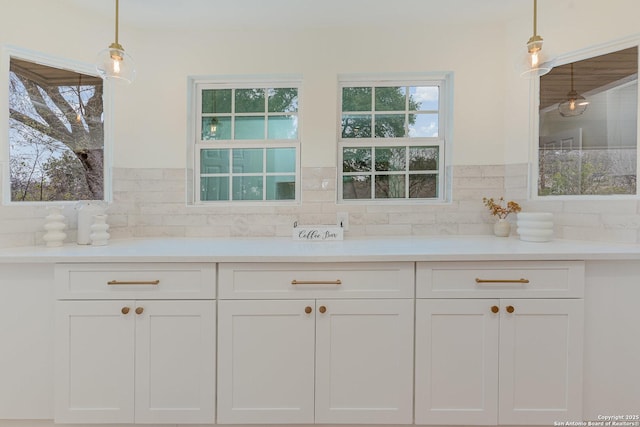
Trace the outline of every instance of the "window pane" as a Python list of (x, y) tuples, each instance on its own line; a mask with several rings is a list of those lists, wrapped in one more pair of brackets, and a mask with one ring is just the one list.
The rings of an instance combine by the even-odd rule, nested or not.
[(343, 115), (342, 120), (342, 138), (368, 138), (372, 136), (371, 131), (371, 127), (372, 115)]
[(438, 137), (439, 133), (439, 124), (438, 126), (439, 115), (430, 113), (426, 114), (409, 114), (409, 137)]
[(265, 112), (265, 94), (264, 89), (236, 89), (235, 94), (235, 113), (242, 113)]
[(265, 132), (264, 126), (265, 120), (264, 116), (236, 117), (235, 120), (235, 140), (264, 139)]
[(227, 140), (231, 139), (231, 117), (202, 117), (202, 140)]
[(409, 176), (409, 198), (438, 198), (438, 189), (437, 176), (433, 174), (425, 174), (413, 175), (413, 174)]
[(371, 176), (367, 175), (359, 175), (355, 176), (343, 176), (343, 199), (371, 199)]
[(256, 149), (237, 149), (233, 150), (233, 173), (263, 173), (263, 154), (264, 150), (260, 148)]
[(263, 176), (233, 176), (233, 200), (263, 200)]
[(229, 200), (229, 177), (201, 177), (201, 192), (200, 199), (203, 201), (222, 201)]
[(409, 171), (438, 171), (438, 147), (411, 147), (409, 153)]
[(392, 138), (405, 137), (405, 114), (377, 114), (375, 117), (376, 122), (375, 127), (375, 137)]
[(375, 194), (376, 198), (405, 198), (405, 175), (379, 175), (375, 177)]
[(371, 148), (343, 148), (343, 172), (366, 172), (372, 170), (372, 152)]
[(277, 148), (275, 149), (267, 149), (267, 162), (266, 173), (293, 173), (296, 169), (296, 148)]
[(342, 99), (342, 111), (348, 112), (349, 111), (372, 111), (372, 91), (371, 87), (347, 87), (343, 88)]
[(11, 57), (9, 63), (8, 94), (8, 109), (4, 110), (9, 129), (1, 138), (4, 144), (8, 135), (8, 169), (11, 201), (46, 202), (51, 201), (104, 200), (104, 169), (110, 165), (104, 157), (104, 128), (108, 123), (103, 122), (103, 97), (110, 96), (103, 93), (103, 78)]
[(418, 111), (423, 111), (427, 110), (434, 111), (439, 111), (439, 87), (435, 86), (422, 86), (418, 87), (410, 87), (409, 110)]
[(202, 90), (202, 113), (231, 113), (232, 89), (217, 89), (213, 90)]
[(295, 200), (295, 175), (288, 175), (286, 176), (267, 176), (267, 194), (266, 200)]
[(375, 111), (405, 111), (406, 107), (406, 87), (375, 87)]
[(406, 168), (406, 151), (405, 147), (379, 147), (375, 149), (375, 171), (404, 171)]
[(297, 139), (297, 116), (272, 116), (268, 118), (268, 139)]
[(295, 88), (277, 88), (268, 90), (268, 112), (296, 112), (298, 109), (298, 90)]
[(229, 149), (205, 149), (201, 151), (200, 161), (201, 159), (200, 172), (202, 174), (212, 174), (229, 173)]

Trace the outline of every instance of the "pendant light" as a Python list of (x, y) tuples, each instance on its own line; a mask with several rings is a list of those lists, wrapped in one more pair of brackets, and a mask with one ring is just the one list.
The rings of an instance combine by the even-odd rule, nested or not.
[(115, 40), (108, 48), (101, 51), (98, 55), (96, 63), (96, 69), (101, 76), (106, 79), (115, 79), (127, 83), (133, 82), (136, 73), (135, 64), (132, 58), (125, 52), (123, 47), (118, 43), (119, 0), (115, 0)]
[(573, 63), (571, 63), (570, 74), (571, 72), (571, 89), (567, 95), (567, 99), (559, 105), (558, 109), (561, 116), (566, 117), (574, 117), (583, 114), (588, 107), (589, 103), (585, 98), (577, 93), (574, 89), (574, 74)]
[(547, 60), (542, 52), (543, 41), (542, 37), (537, 34), (537, 0), (533, 0), (533, 34), (527, 42), (527, 53), (524, 60), (524, 69), (521, 74), (521, 77), (526, 78), (534, 78), (548, 73), (552, 68), (551, 64)]

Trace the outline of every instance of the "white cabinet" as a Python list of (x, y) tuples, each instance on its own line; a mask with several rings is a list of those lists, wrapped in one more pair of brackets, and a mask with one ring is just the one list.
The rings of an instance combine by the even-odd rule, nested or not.
[[(538, 290), (529, 291), (521, 286), (532, 277), (560, 274), (565, 275), (559, 265), (552, 263), (535, 267), (549, 270), (529, 276), (526, 272), (517, 272), (517, 263), (503, 263), (509, 272), (489, 275), (471, 271), (476, 264), (471, 262), (465, 279), (457, 271), (454, 278), (444, 275), (450, 282), (448, 292), (453, 292), (461, 298), (431, 299), (418, 299), (416, 307), (416, 424), (472, 424), (477, 425), (514, 424), (550, 424), (558, 420), (579, 420), (582, 416), (582, 386), (583, 300), (579, 298), (531, 298)], [(433, 270), (451, 268), (447, 263), (423, 263), (418, 266), (418, 293), (430, 293), (419, 288), (426, 283), (419, 278), (439, 276)], [(503, 287), (508, 295), (521, 295), (522, 298), (486, 298), (487, 285), (493, 285), (487, 292), (495, 296)], [(478, 277), (482, 288), (474, 289), (467, 285), (468, 281), (476, 282)], [(573, 288), (576, 295), (581, 295), (583, 284), (578, 282)], [(570, 264), (568, 270), (585, 268), (580, 264)], [(446, 283), (436, 283), (437, 288), (446, 289)], [(559, 280), (558, 286), (568, 287)]]
[[(413, 297), (413, 263), (350, 264), (314, 264), (277, 264), (265, 265), (220, 264), (220, 294), (232, 299), (220, 299), (218, 315), (218, 424), (252, 423), (300, 423), (410, 424), (412, 419), (414, 301)], [(366, 298), (386, 293), (401, 294), (409, 297), (394, 299)], [(246, 289), (253, 289), (248, 295), (279, 295), (279, 299), (248, 299)], [(257, 284), (250, 286), (247, 276), (259, 280), (264, 287), (261, 292)], [(364, 298), (353, 298), (351, 293), (359, 293)]]
[[(94, 300), (59, 300), (56, 306), (56, 374), (55, 421), (59, 423), (212, 423), (215, 419), (215, 300), (193, 300), (110, 299), (108, 287), (104, 293), (94, 292)], [(111, 267), (123, 274), (129, 268), (134, 276), (142, 271), (152, 280), (119, 280), (118, 286), (118, 292), (145, 292), (146, 286), (162, 286), (165, 278), (159, 265), (157, 271), (134, 265)], [(74, 265), (59, 265), (58, 277), (67, 277), (66, 272), (75, 269)], [(181, 266), (173, 265), (173, 274), (178, 274)], [(203, 271), (215, 271), (210, 266), (202, 265)], [(211, 286), (215, 286), (215, 276), (211, 274)], [(102, 270), (110, 266), (103, 265), (98, 268)], [(161, 287), (153, 292), (163, 292)]]

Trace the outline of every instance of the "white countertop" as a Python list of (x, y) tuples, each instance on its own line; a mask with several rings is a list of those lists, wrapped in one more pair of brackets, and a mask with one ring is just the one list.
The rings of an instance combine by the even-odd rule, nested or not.
[(520, 241), (516, 237), (504, 238), (489, 236), (438, 236), (438, 237), (346, 239), (342, 241), (322, 242), (295, 241), (285, 238), (243, 239), (200, 239), (178, 238), (113, 240), (106, 246), (87, 246), (68, 244), (54, 249), (43, 246), (0, 249), (0, 263), (119, 262), (343, 262), (366, 261), (479, 261), (502, 260), (640, 260), (640, 245), (580, 241), (558, 240), (542, 243)]

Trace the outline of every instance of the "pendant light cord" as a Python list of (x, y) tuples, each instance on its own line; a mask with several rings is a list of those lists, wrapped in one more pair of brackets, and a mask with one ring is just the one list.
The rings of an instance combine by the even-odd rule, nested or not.
[(533, 23), (533, 35), (536, 36), (537, 36), (537, 0), (534, 0)]
[(119, 28), (118, 30), (119, 12), (119, 0), (116, 0), (115, 3), (116, 7), (115, 12), (115, 43), (118, 44), (118, 36)]

